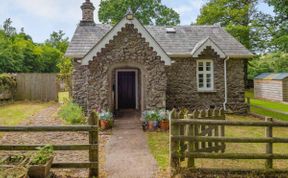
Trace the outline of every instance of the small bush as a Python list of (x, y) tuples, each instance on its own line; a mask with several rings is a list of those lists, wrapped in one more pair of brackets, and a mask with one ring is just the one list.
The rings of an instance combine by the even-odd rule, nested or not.
[(2, 91), (7, 90), (14, 91), (16, 88), (17, 83), (16, 82), (16, 78), (13, 76), (9, 74), (0, 74), (0, 92), (4, 92)]
[(59, 116), (67, 122), (71, 124), (80, 124), (85, 123), (85, 117), (82, 108), (78, 105), (72, 102), (73, 101), (68, 101), (61, 107), (58, 113)]

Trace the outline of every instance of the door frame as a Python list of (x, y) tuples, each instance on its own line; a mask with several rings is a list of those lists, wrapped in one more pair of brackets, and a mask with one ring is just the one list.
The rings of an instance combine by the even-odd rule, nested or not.
[(138, 93), (139, 88), (138, 87), (138, 82), (139, 84), (138, 79), (139, 81), (138, 74), (138, 70), (136, 69), (116, 69), (115, 76), (116, 82), (115, 86), (116, 104), (115, 102), (116, 110), (120, 109), (118, 107), (118, 76), (119, 72), (134, 72), (135, 74), (135, 100), (136, 106), (135, 106), (136, 108), (134, 109), (138, 110), (139, 108)]

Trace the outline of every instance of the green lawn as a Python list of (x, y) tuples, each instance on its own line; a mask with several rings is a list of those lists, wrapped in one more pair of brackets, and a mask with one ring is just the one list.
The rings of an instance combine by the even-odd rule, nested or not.
[[(168, 170), (169, 160), (169, 137), (168, 133), (151, 132), (147, 134), (149, 147), (157, 162), (160, 168), (164, 170)], [(247, 168), (264, 168), (265, 160), (222, 160), (196, 159), (196, 166), (199, 168)], [(225, 127), (225, 133), (227, 137), (246, 137), (257, 138), (265, 136), (265, 127)], [(227, 143), (226, 146), (226, 153), (265, 153), (265, 144), (253, 143), (248, 143), (240, 144)], [(288, 144), (274, 144), (274, 153), (288, 154)], [(276, 128), (272, 130), (275, 137), (288, 137), (288, 128)], [(227, 120), (253, 121), (258, 121), (258, 119), (252, 117), (228, 115)], [(275, 160), (274, 163), (274, 168), (281, 168), (288, 169), (288, 160)]]
[[(249, 97), (251, 98), (250, 101), (252, 105), (260, 106), (263, 107), (272, 109), (277, 111), (284, 112), (288, 112), (288, 104), (286, 104), (278, 102), (268, 101), (269, 100), (255, 99), (254, 96), (253, 91), (249, 90), (251, 91), (246, 91), (245, 95), (247, 96), (245, 97)], [(258, 114), (271, 117), (274, 118), (284, 120), (288, 120), (288, 115), (283, 114), (258, 108), (252, 106), (251, 109), (252, 112)]]
[(46, 103), (32, 102), (28, 102), (24, 101), (26, 102), (16, 102), (14, 103), (1, 106), (0, 107), (0, 125), (12, 126), (17, 125), (29, 117), (32, 116), (41, 110), (53, 104), (54, 103)]

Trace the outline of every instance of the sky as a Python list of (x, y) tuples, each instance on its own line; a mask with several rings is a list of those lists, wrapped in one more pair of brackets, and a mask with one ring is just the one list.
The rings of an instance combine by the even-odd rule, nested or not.
[[(43, 42), (48, 39), (50, 34), (55, 31), (63, 30), (66, 35), (71, 39), (72, 36), (77, 25), (81, 19), (81, 11), (80, 7), (84, 0), (1, 0), (0, 5), (0, 22), (2, 25), (6, 18), (10, 18), (13, 22), (13, 26), (20, 30), (20, 28), (24, 27), (25, 32), (31, 36), (35, 42)], [(181, 25), (188, 25), (195, 21), (200, 12), (200, 8), (204, 5), (207, 0), (161, 0), (165, 5), (173, 9), (180, 14), (181, 21)], [(273, 12), (272, 8), (262, 2), (258, 7), (263, 12), (272, 14)], [(96, 23), (99, 23), (98, 19), (97, 14), (99, 7), (100, 0), (91, 0), (96, 8), (95, 13), (95, 19)]]

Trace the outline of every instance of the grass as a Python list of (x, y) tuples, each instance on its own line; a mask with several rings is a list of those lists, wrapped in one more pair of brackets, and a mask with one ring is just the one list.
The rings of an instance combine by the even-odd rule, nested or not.
[[(152, 133), (147, 133), (149, 147), (158, 164), (161, 169), (167, 169), (169, 164), (169, 137), (168, 133), (150, 132)], [(265, 160), (225, 160), (217, 159), (219, 160), (200, 159), (196, 159), (196, 166), (199, 168), (245, 168), (249, 169), (254, 168), (264, 168), (265, 164)], [(257, 138), (265, 136), (265, 127), (225, 127), (225, 135), (228, 137), (246, 137)], [(253, 143), (245, 144), (239, 143), (235, 144), (231, 143), (226, 143), (226, 153), (265, 153), (266, 144)], [(230, 115), (226, 116), (227, 120), (253, 121), (258, 120), (258, 119), (249, 116), (238, 116)], [(288, 154), (288, 144), (274, 144), (274, 153)], [(288, 137), (288, 128), (273, 128), (273, 136), (278, 137)], [(274, 163), (274, 168), (288, 169), (288, 160), (275, 160)]]
[(148, 144), (151, 151), (158, 163), (158, 166), (162, 169), (163, 169), (167, 168), (169, 163), (168, 162), (167, 156), (169, 153), (168, 147), (169, 143), (168, 133), (164, 132), (156, 132), (158, 133), (152, 132), (147, 132), (148, 140)]
[[(263, 107), (272, 109), (277, 111), (288, 112), (288, 104), (286, 104), (278, 102), (271, 101), (260, 99), (256, 99), (255, 100), (253, 91), (250, 90), (245, 92), (246, 97), (250, 97), (251, 98), (250, 101), (252, 105), (260, 106)], [(262, 115), (267, 116), (278, 119), (283, 120), (288, 120), (288, 116), (284, 114), (279, 113), (258, 108), (251, 106), (251, 112)]]
[(46, 103), (32, 102), (28, 102), (24, 101), (26, 102), (16, 102), (11, 104), (3, 105), (5, 106), (0, 106), (0, 125), (11, 126), (17, 125), (21, 123), (23, 121), (31, 116), (32, 116), (41, 110), (51, 105), (53, 103)]

